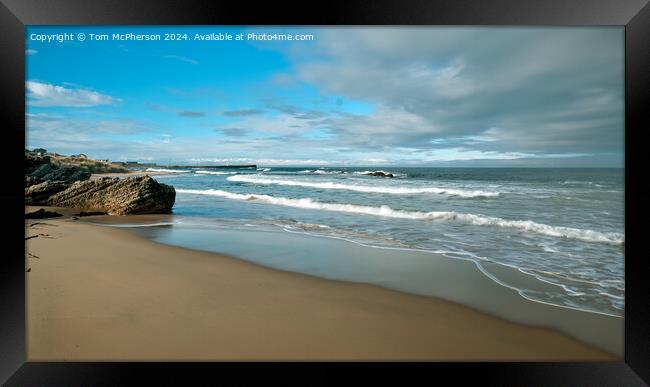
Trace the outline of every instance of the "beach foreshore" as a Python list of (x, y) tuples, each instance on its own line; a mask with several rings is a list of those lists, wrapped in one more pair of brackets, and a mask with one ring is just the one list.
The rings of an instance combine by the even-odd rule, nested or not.
[(170, 175), (170, 172), (154, 171), (132, 171), (128, 172), (104, 173), (95, 173), (90, 176), (90, 180), (94, 180), (99, 179), (103, 177), (119, 178), (139, 176), (143, 176), (148, 175), (152, 176), (165, 175)]
[(442, 299), (413, 295), (364, 284), (340, 282), (267, 268), (224, 255), (158, 244), (121, 229), (81, 223), (65, 212), (62, 218), (26, 221), (26, 244), (27, 360), (32, 361), (180, 360), (185, 361), (218, 360), (430, 360), (453, 361), (621, 361), (616, 357), (553, 330), (516, 324)]

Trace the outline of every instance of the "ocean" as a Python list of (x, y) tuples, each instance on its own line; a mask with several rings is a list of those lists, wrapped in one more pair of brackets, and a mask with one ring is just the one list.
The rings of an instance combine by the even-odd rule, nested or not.
[[(161, 182), (173, 185), (177, 192), (172, 221), (156, 227), (142, 227), (140, 232), (159, 242), (225, 253), (272, 267), (330, 278), (371, 283), (432, 296), (432, 281), (445, 281), (438, 265), (427, 266), (426, 261), (438, 256), (473, 263), (487, 280), (516, 291), (520, 296), (529, 301), (612, 316), (624, 316), (624, 169), (461, 168), (382, 168), (384, 172), (393, 174), (393, 178), (369, 175), (377, 168), (323, 167), (265, 167), (245, 169), (205, 169), (191, 168), (168, 170), (161, 168), (150, 170), (170, 173), (154, 177)], [(349, 245), (327, 244), (326, 240), (336, 240)]]

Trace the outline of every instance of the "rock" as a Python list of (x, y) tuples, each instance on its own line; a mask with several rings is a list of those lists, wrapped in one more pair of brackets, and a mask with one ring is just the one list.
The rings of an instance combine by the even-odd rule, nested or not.
[[(49, 181), (62, 181), (71, 183), (77, 181), (88, 180), (92, 173), (78, 166), (60, 166), (53, 163), (51, 158), (42, 152), (30, 151), (26, 150), (25, 155), (25, 187), (27, 187)], [(40, 151), (46, 151), (43, 149), (36, 149)]]
[(38, 184), (38, 180), (30, 176), (26, 175), (25, 178), (25, 187), (28, 187), (33, 185)]
[(25, 188), (25, 204), (30, 205), (47, 205), (49, 197), (68, 188), (72, 184), (62, 181), (46, 181), (42, 183), (33, 185)]
[(392, 178), (395, 176), (391, 173), (389, 173), (381, 171), (373, 171), (375, 172), (370, 172), (365, 174), (371, 176), (384, 177)]
[(47, 205), (76, 208), (106, 212), (110, 215), (141, 214), (154, 213), (170, 213), (175, 201), (175, 190), (172, 186), (159, 183), (148, 175), (123, 179), (106, 177), (95, 180), (76, 181), (68, 188), (50, 197)]
[(64, 216), (61, 214), (56, 212), (46, 211), (45, 209), (41, 208), (39, 210), (25, 214), (25, 219), (36, 219), (51, 218)]
[(74, 214), (75, 217), (93, 216), (100, 215), (104, 215), (108, 214), (106, 212), (98, 211), (92, 211), (90, 212), (82, 211), (77, 214)]
[(64, 168), (59, 168), (53, 171), (49, 174), (44, 177), (44, 180), (56, 180), (70, 182), (87, 180), (91, 177), (91, 173), (86, 171), (80, 170), (74, 167), (62, 167)]
[(92, 173), (81, 170), (75, 167), (65, 167), (61, 168), (50, 163), (51, 164), (43, 164), (36, 167), (32, 172), (26, 176), (31, 179), (32, 184), (47, 181), (63, 181), (71, 183), (75, 181), (79, 181), (88, 180)]
[[(83, 209), (93, 211), (89, 212), (82, 211), (77, 217), (81, 216), (102, 215), (107, 213), (113, 215), (155, 213), (170, 213), (175, 200), (175, 191), (173, 187), (159, 183), (148, 176), (125, 179), (102, 178), (94, 181), (89, 181), (92, 171), (97, 169), (99, 164), (104, 171), (107, 167), (104, 163), (93, 163), (84, 156), (79, 159), (83, 162), (73, 165), (67, 165), (54, 155), (54, 162), (50, 157), (45, 155), (45, 149), (38, 149), (34, 151), (25, 150), (25, 205), (50, 205)], [(70, 157), (65, 159), (70, 164)]]
[(31, 172), (34, 168), (43, 164), (48, 164), (52, 161), (49, 156), (45, 156), (41, 154), (32, 152), (27, 152), (26, 150), (25, 155), (25, 164), (26, 172)]
[(36, 165), (35, 168), (27, 175), (35, 179), (41, 179), (45, 176), (54, 172), (57, 167), (50, 163), (44, 163), (46, 164)]

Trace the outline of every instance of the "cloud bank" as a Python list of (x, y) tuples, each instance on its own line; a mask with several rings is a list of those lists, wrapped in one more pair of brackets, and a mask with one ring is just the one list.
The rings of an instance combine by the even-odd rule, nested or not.
[[(246, 158), (306, 165), (319, 161), (326, 165), (596, 166), (622, 166), (624, 130), (624, 30), (619, 27), (542, 28), (498, 27), (429, 27), (333, 28), (313, 28), (316, 39), (310, 42), (256, 43), (249, 53), (221, 48), (200, 53), (203, 66), (195, 66), (187, 76), (177, 72), (178, 61), (195, 64), (191, 48), (178, 47), (177, 55), (168, 55), (161, 59), (159, 47), (155, 55), (145, 52), (140, 59), (153, 58), (171, 77), (149, 89), (134, 88), (134, 94), (148, 106), (130, 121), (114, 118), (85, 120), (51, 114), (45, 107), (75, 108), (117, 104), (120, 99), (72, 84), (56, 85), (40, 81), (26, 82), (28, 103), (34, 114), (28, 120), (31, 137), (47, 148), (49, 143), (72, 147), (91, 146), (92, 136), (73, 139), (55, 138), (57, 129), (71, 136), (74, 131), (112, 136), (110, 142), (95, 141), (101, 157), (146, 157), (159, 160), (224, 159)], [(158, 123), (157, 133), (171, 133), (174, 137), (147, 137), (139, 122), (140, 115)], [(236, 82), (214, 71), (210, 64), (229, 63), (222, 69), (239, 77)], [(256, 61), (270, 52), (283, 60)]]
[(119, 102), (119, 100), (110, 96), (91, 90), (78, 88), (76, 89), (35, 81), (26, 81), (26, 95), (29, 104), (33, 106), (87, 107), (102, 105), (110, 105)]
[[(308, 47), (291, 52), (296, 61), (295, 73), (297, 78), (330, 93), (371, 102), (378, 108), (373, 114), (330, 117), (319, 122), (338, 134), (339, 141), (354, 146), (388, 150), (400, 147), (423, 153), (452, 148), (485, 152), (517, 152), (538, 155), (565, 153), (600, 153), (623, 152), (623, 34), (621, 28), (427, 28), (325, 29), (320, 36), (318, 48)], [(319, 51), (318, 59), (309, 59), (315, 50)]]

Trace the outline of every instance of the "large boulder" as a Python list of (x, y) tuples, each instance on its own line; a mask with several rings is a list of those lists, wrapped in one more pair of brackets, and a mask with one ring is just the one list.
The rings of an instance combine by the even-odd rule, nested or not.
[(25, 205), (47, 205), (49, 197), (70, 187), (71, 183), (60, 181), (46, 181), (39, 184), (32, 185), (25, 188)]
[(77, 181), (64, 190), (50, 197), (47, 202), (49, 206), (68, 207), (91, 210), (97, 210), (106, 212), (110, 215), (141, 214), (156, 213), (170, 213), (175, 201), (175, 190), (173, 186), (159, 183), (149, 176), (141, 176), (122, 179), (105, 177), (100, 179), (94, 180)]

